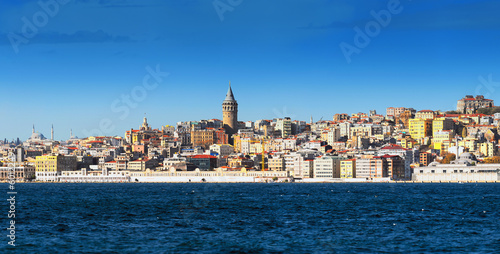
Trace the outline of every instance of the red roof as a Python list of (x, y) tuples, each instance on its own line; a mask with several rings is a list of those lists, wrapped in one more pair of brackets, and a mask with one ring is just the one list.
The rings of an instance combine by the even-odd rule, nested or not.
[(387, 158), (400, 157), (397, 155), (390, 155), (386, 154), (382, 156), (378, 156), (380, 157)]
[(385, 147), (381, 148), (384, 150), (404, 150), (404, 148), (398, 145), (390, 145)]
[(204, 158), (217, 158), (217, 157), (210, 155), (195, 155), (191, 157), (194, 158), (201, 158), (199, 159)]
[(493, 128), (496, 126), (490, 125), (469, 125), (466, 127), (484, 127)]

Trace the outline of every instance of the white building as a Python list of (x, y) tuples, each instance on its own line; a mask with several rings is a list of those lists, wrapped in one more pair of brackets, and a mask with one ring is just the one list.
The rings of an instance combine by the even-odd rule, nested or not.
[(252, 138), (241, 138), (240, 141), (240, 151), (238, 151), (245, 154), (249, 154), (250, 152), (250, 147), (252, 142)]
[(314, 176), (314, 160), (310, 159), (304, 159), (302, 164), (302, 168), (297, 171), (294, 171), (294, 177), (299, 178), (313, 178)]
[(246, 122), (245, 123), (245, 128), (250, 129), (254, 129), (254, 123), (252, 121), (248, 121)]
[(281, 137), (284, 138), (288, 137), (292, 133), (291, 120), (289, 117), (284, 117), (286, 118), (280, 118), (276, 119), (276, 123), (275, 130), (279, 130), (281, 133)]
[(338, 128), (333, 128), (329, 130), (327, 136), (327, 142), (328, 144), (334, 146), (332, 145), (340, 139), (340, 129)]
[(321, 148), (321, 140), (311, 140), (311, 141), (304, 143), (303, 146), (304, 149), (314, 149), (319, 151)]
[(59, 177), (58, 175), (58, 181), (61, 182), (129, 182), (130, 178), (129, 171), (108, 171), (106, 168), (101, 171), (87, 171), (85, 168), (80, 170), (72, 171), (63, 171)]
[(299, 172), (302, 168), (302, 163), (304, 159), (302, 155), (294, 152), (295, 153), (292, 153), (284, 155), (285, 166), (285, 170), (288, 171), (295, 172)]
[(232, 146), (228, 144), (214, 144), (210, 146), (210, 151), (213, 152), (217, 153), (220, 156), (224, 157), (228, 156), (234, 152), (233, 146)]
[(355, 172), (357, 178), (362, 178), (367, 180), (371, 180), (379, 178), (388, 178), (387, 169), (387, 164), (384, 159), (377, 157), (373, 158), (364, 158), (356, 159)]
[(350, 134), (350, 129), (353, 125), (352, 123), (348, 122), (343, 122), (338, 125), (340, 130), (340, 136), (343, 137), (348, 137)]
[(288, 138), (283, 140), (283, 147), (285, 150), (289, 150), (293, 151), (297, 149), (297, 139), (293, 138)]
[(412, 180), (414, 181), (435, 182), (495, 182), (500, 181), (500, 164), (477, 164), (473, 155), (469, 153), (462, 153), (458, 160), (453, 161), (449, 164), (441, 164), (437, 162), (433, 162), (426, 167), (418, 167), (414, 169)]
[(322, 156), (322, 157), (315, 158), (313, 163), (314, 171), (313, 176), (314, 174), (314, 178), (340, 178), (340, 169), (341, 159), (340, 157), (330, 156)]

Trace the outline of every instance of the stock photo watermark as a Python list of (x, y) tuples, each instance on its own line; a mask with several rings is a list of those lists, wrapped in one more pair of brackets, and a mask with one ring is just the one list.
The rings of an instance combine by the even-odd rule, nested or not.
[[(496, 91), (495, 87), (500, 87), (500, 82), (496, 82), (492, 80), (492, 74), (490, 73), (487, 78), (487, 80), (484, 76), (480, 75), (478, 78), (478, 79), (480, 83), (476, 88), (475, 90), (475, 94), (484, 94), (485, 97), (489, 97)], [(482, 92), (484, 88), (488, 92), (484, 93)]]
[(216, 0), (212, 2), (212, 3), (217, 14), (221, 22), (224, 21), (224, 13), (234, 11), (235, 7), (239, 6), (243, 1), (244, 0)]
[(362, 49), (366, 48), (370, 43), (372, 39), (379, 35), (382, 29), (386, 27), (391, 23), (393, 15), (397, 15), (403, 11), (403, 7), (399, 0), (390, 0), (387, 4), (386, 9), (377, 12), (371, 9), (370, 14), (373, 19), (369, 21), (364, 25), (363, 29), (356, 25), (353, 29), (355, 33), (353, 40), (353, 45), (343, 41), (339, 45), (339, 46), (348, 64), (352, 62), (351, 58), (353, 54), (360, 54)]
[[(129, 114), (131, 110), (137, 108), (140, 102), (146, 100), (148, 93), (154, 90), (163, 82), (164, 78), (171, 74), (160, 70), (160, 66), (158, 63), (154, 69), (150, 66), (145, 67), (147, 74), (143, 77), (141, 86), (140, 84), (132, 88), (130, 92), (126, 94), (121, 94), (120, 98), (114, 100), (110, 106), (112, 112), (119, 115), (119, 120), (124, 120)], [(84, 129), (83, 132), (86, 137), (93, 136), (105, 136), (106, 133), (111, 133), (115, 128), (115, 126), (110, 118), (104, 118), (99, 121), (98, 127), (91, 130)]]
[[(9, 185), (8, 189), (7, 194), (9, 198), (7, 199), (9, 210), (7, 216), (9, 220), (9, 226), (10, 227), (6, 228), (8, 233), (7, 236), (8, 240), (8, 245), (15, 247), (16, 237), (16, 198), (17, 192), (15, 187), (16, 181), (16, 175), (15, 158), (14, 156), (10, 156), (11, 163), (9, 163), (8, 172), (8, 181)], [(13, 163), (14, 165), (10, 164)]]
[(34, 38), (38, 34), (40, 29), (44, 27), (49, 23), (50, 19), (55, 17), (60, 11), (60, 7), (65, 5), (72, 0), (41, 0), (37, 2), (37, 3), (41, 9), (33, 14), (31, 18), (24, 16), (20, 19), (23, 23), (19, 33), (12, 32), (8, 33), (7, 37), (15, 53), (19, 53), (19, 46), (23, 44), (25, 45), (29, 43), (29, 40)]
[(281, 113), (278, 109), (274, 108), (273, 110), (274, 116), (277, 118), (281, 118), (281, 119), (286, 117), (290, 117), (292, 119), (297, 115), (292, 114), (287, 111), (287, 107), (285, 106), (283, 106)]

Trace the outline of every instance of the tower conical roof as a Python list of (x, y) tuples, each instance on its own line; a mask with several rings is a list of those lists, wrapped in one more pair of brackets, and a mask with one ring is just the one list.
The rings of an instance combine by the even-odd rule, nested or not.
[(225, 101), (235, 101), (235, 99), (231, 88), (231, 84), (229, 82), (229, 86), (228, 91), (226, 95)]

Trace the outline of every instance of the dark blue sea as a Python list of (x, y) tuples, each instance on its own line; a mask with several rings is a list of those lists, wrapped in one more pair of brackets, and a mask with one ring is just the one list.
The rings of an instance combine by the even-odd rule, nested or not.
[(16, 185), (16, 247), (8, 246), (9, 208), (7, 198), (8, 184), (1, 184), (5, 198), (1, 205), (3, 232), (0, 253), (283, 253), (420, 253), (437, 252), (460, 253), (500, 253), (500, 184), (381, 184), (314, 184), (292, 183), (268, 184), (211, 184), (207, 183), (157, 184), (130, 183), (124, 184), (87, 184), (43, 183), (21, 184)]

